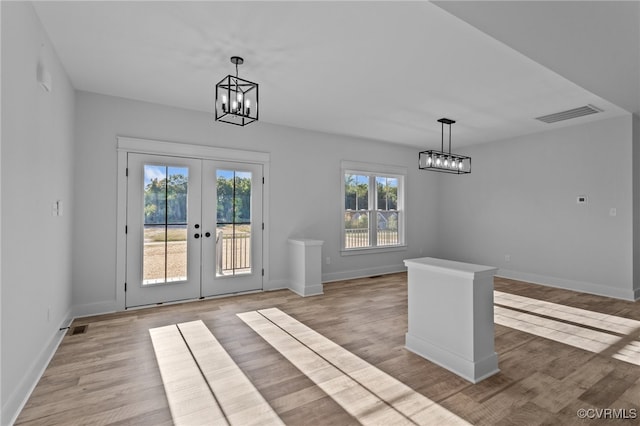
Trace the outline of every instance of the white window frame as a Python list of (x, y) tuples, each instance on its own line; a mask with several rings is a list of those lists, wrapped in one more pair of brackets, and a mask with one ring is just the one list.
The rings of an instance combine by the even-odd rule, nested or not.
[[(341, 232), (340, 245), (341, 255), (356, 255), (370, 253), (377, 253), (406, 250), (406, 203), (406, 188), (407, 171), (406, 167), (368, 163), (349, 161), (341, 161), (341, 176), (340, 180), (341, 184), (340, 213)], [(345, 174), (364, 175), (369, 176), (369, 210), (375, 210), (376, 190), (375, 177), (390, 177), (398, 179), (398, 198), (397, 202), (398, 220), (398, 244), (387, 246), (374, 246), (350, 248), (345, 248), (346, 233), (344, 221), (345, 207)], [(375, 241), (375, 232), (377, 219), (369, 221), (369, 241)]]

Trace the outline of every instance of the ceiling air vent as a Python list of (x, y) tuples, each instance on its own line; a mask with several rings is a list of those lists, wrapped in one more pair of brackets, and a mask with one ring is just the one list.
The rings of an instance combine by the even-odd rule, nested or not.
[(539, 117), (536, 117), (536, 119), (546, 123), (553, 123), (561, 121), (597, 113), (604, 111), (592, 105), (587, 105), (581, 107)]

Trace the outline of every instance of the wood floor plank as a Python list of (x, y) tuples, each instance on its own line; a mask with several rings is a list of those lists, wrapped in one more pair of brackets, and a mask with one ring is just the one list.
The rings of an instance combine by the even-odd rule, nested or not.
[[(79, 425), (86, 424), (159, 425), (172, 424), (172, 418), (148, 329), (180, 323), (201, 320), (286, 425), (356, 425), (358, 421), (276, 350), (240, 320), (235, 314), (275, 307), (458, 416), (476, 425), (565, 425), (598, 424), (577, 418), (578, 408), (637, 408), (640, 395), (640, 366), (618, 359), (613, 356), (640, 337), (640, 331), (622, 335), (622, 347), (613, 346), (602, 352), (595, 353), (517, 329), (496, 324), (495, 347), (499, 357), (500, 374), (473, 386), (448, 371), (404, 349), (404, 335), (407, 330), (407, 296), (406, 273), (324, 284), (324, 295), (304, 298), (283, 290), (154, 307), (76, 319), (72, 325), (88, 325), (87, 333), (78, 335), (65, 335), (57, 351), (19, 416), (15, 425)], [(526, 283), (497, 277), (493, 284), (497, 291), (527, 298), (534, 306), (538, 300), (567, 307), (610, 316), (610, 322), (632, 324), (624, 320), (640, 321), (640, 304)], [(572, 317), (558, 320), (580, 327), (579, 318)], [(612, 421), (605, 424), (635, 424), (631, 421)], [(596, 331), (621, 334), (595, 326)], [(545, 318), (553, 319), (554, 312), (547, 312)], [(589, 319), (599, 317), (582, 311)], [(609, 387), (615, 399), (607, 397)]]
[(171, 325), (148, 330), (152, 339), (158, 365), (160, 370), (173, 420), (175, 425), (193, 426), (199, 424), (205, 424), (209, 421), (216, 424), (228, 424), (226, 419), (201, 373), (199, 368), (191, 354), (177, 326)]
[(177, 326), (217, 401), (227, 421), (232, 425), (283, 425), (282, 421), (216, 339), (201, 320), (177, 324)]
[(322, 358), (256, 311), (237, 314), (239, 317), (305, 374), (328, 395), (360, 422), (364, 425), (371, 424), (412, 424), (409, 420), (396, 411), (388, 408), (382, 401), (337, 368)]
[[(374, 417), (371, 421), (375, 423), (401, 421), (408, 421), (417, 424), (427, 424), (428, 422), (448, 424), (468, 424), (457, 416), (365, 361), (278, 309), (272, 308), (257, 311), (275, 326), (268, 330), (268, 322), (261, 322), (257, 316), (246, 314), (238, 314), (241, 318), (254, 323), (265, 339), (271, 343), (269, 337), (277, 336), (277, 341), (272, 343), (276, 345), (291, 337), (309, 350), (297, 346), (296, 351), (303, 352), (302, 357), (317, 358), (328, 362), (332, 368), (326, 369), (334, 373), (343, 373), (319, 385), (337, 400), (347, 411), (360, 412), (364, 409), (384, 413), (381, 417)], [(360, 421), (367, 422), (368, 418), (361, 418), (355, 415)], [(398, 417), (393, 411), (399, 413), (403, 418)], [(360, 386), (351, 386), (353, 381)], [(340, 384), (347, 387), (339, 390)], [(294, 363), (303, 361), (296, 359)], [(296, 355), (290, 353), (288, 357)], [(392, 410), (386, 409), (388, 405)]]

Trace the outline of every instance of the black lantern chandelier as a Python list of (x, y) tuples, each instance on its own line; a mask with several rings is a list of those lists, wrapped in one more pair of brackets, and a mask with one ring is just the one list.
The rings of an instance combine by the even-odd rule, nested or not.
[(230, 61), (236, 66), (236, 76), (229, 75), (222, 79), (216, 86), (215, 111), (215, 120), (240, 126), (244, 126), (258, 120), (258, 84), (238, 77), (238, 66), (244, 63), (243, 57), (233, 56)]
[[(441, 151), (431, 150), (423, 151), (419, 153), (419, 170), (430, 170), (440, 172), (458, 174), (467, 174), (471, 172), (471, 158), (467, 156), (459, 155), (451, 153), (451, 125), (456, 121), (446, 118), (436, 120), (442, 124), (442, 128)], [(444, 152), (444, 124), (449, 125), (449, 147), (448, 152)]]

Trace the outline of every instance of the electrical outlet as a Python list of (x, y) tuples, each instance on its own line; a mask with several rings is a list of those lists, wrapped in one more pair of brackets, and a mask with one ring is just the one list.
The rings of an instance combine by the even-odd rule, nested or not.
[(510, 262), (511, 258), (510, 260), (510, 255), (508, 254), (504, 256), (506, 262)]
[(615, 217), (617, 214), (617, 209), (615, 208), (610, 208), (609, 215), (613, 217)]

